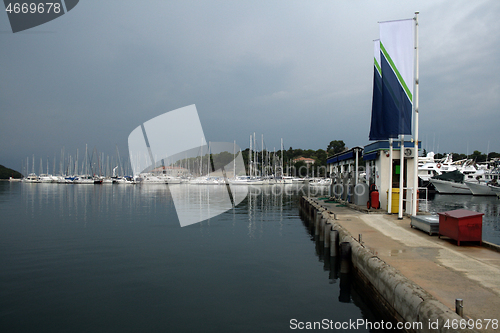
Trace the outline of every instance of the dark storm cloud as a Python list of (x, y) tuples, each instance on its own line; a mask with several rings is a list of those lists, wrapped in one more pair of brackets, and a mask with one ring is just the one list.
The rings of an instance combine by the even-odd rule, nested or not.
[(279, 147), (282, 137), (286, 147), (324, 149), (330, 140), (341, 139), (349, 146), (367, 144), (370, 119), (373, 57), (372, 40), (378, 38), (378, 21), (413, 17), (415, 9), (420, 11), (420, 138), (439, 137), (440, 150), (465, 152), (467, 146), (484, 151), (489, 141), (491, 150), (500, 151), (497, 114), (499, 97), (499, 24), (497, 19), (500, 9), (496, 1), (379, 1), (265, 1), (190, 1), (184, 2), (144, 1), (82, 1), (67, 15), (23, 33), (10, 34), (7, 17), (0, 17), (0, 60), (0, 113), (1, 163), (18, 169), (27, 156), (47, 157), (59, 156), (62, 145), (71, 153), (88, 145), (108, 154), (115, 154), (115, 145), (126, 155), (128, 134), (139, 124), (165, 112), (196, 103), (207, 140), (236, 142), (246, 148), (250, 133), (264, 134), (267, 148)]

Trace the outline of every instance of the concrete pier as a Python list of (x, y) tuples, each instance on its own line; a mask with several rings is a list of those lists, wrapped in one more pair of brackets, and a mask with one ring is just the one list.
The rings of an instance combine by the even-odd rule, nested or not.
[[(306, 209), (317, 211), (313, 214), (322, 215), (326, 221), (323, 225), (338, 234), (340, 243), (348, 241), (351, 245), (352, 270), (357, 274), (380, 301), (380, 305), (395, 319), (402, 322), (423, 322), (423, 329), (417, 332), (499, 332), (500, 328), (492, 326), (491, 321), (488, 330), (484, 328), (487, 319), (500, 321), (500, 255), (496, 246), (485, 247), (473, 243), (458, 247), (453, 240), (431, 236), (410, 226), (410, 218), (406, 217), (399, 221), (397, 215), (379, 214), (367, 214), (341, 205), (314, 198), (303, 197), (300, 205)], [(473, 329), (446, 329), (444, 323), (462, 319), (455, 311), (455, 303), (457, 299), (463, 300), (463, 319), (474, 321)], [(439, 329), (430, 329), (427, 325), (429, 321), (434, 322), (439, 319)], [(483, 327), (479, 330), (476, 323), (482, 319)], [(362, 233), (362, 244), (358, 241)]]

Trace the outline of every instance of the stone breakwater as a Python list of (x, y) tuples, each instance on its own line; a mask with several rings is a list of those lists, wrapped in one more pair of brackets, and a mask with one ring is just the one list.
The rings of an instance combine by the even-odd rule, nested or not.
[(408, 330), (414, 332), (476, 332), (476, 330), (467, 328), (457, 330), (450, 325), (465, 320), (421, 287), (403, 275), (400, 271), (388, 264), (364, 245), (360, 235), (356, 238), (343, 226), (336, 213), (324, 207), (321, 201), (303, 196), (300, 200), (300, 207), (309, 218), (310, 228), (314, 230), (314, 234), (319, 242), (325, 247), (325, 253), (329, 251), (331, 256), (345, 257), (344, 248), (350, 248), (349, 256), (351, 269), (363, 283), (366, 290), (371, 291), (371, 297), (394, 321), (408, 323), (422, 322), (421, 327)]

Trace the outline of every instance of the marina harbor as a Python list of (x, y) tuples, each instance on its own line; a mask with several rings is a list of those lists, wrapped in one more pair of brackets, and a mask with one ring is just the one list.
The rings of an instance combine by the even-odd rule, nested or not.
[(0, 333), (170, 332), (175, 333), (283, 333), (297, 331), (429, 333), (500, 333), (500, 132), (498, 128), (500, 53), (499, 0), (463, 1), (449, 0), (389, 1), (156, 1), (119, 3), (70, 0), (53, 3), (4, 1), (0, 80), (0, 283)]

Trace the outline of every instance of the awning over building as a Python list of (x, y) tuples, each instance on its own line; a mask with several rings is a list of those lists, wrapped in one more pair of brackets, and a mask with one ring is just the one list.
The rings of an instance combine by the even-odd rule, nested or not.
[(362, 147), (355, 147), (351, 149), (350, 150), (339, 153), (327, 159), (327, 164), (334, 164), (340, 162), (342, 162), (348, 160), (355, 160), (356, 158), (356, 154), (358, 154), (358, 158), (362, 158), (361, 157), (360, 155), (363, 149)]
[[(368, 145), (364, 147), (364, 155), (368, 154), (375, 151), (382, 150), (389, 150), (389, 141), (385, 140), (383, 141), (377, 141)], [(393, 140), (393, 149), (395, 150), (399, 150), (400, 148), (401, 142), (397, 140)], [(413, 148), (414, 146), (414, 142), (410, 141), (405, 141), (404, 143), (404, 147), (407, 148)], [(419, 146), (418, 144), (419, 151), (421, 148), (421, 141), (419, 141)]]
[(363, 155), (363, 159), (364, 161), (368, 161), (375, 160), (377, 158), (378, 152), (373, 152), (371, 153), (370, 153)]

